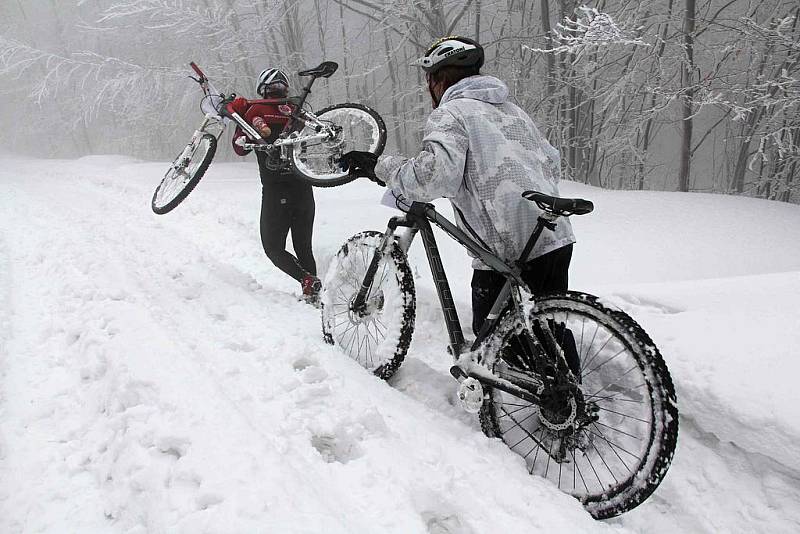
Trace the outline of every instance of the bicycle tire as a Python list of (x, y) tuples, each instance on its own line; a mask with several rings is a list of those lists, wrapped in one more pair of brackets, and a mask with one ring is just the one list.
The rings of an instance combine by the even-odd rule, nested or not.
[[(196, 186), (207, 170), (215, 154), (217, 146), (217, 141), (216, 137), (205, 132), (197, 141), (189, 157), (187, 162), (179, 162), (184, 151), (178, 155), (157, 187), (153, 195), (151, 203), (152, 210), (157, 214), (164, 214), (170, 212), (186, 198)], [(192, 171), (184, 174), (182, 180), (178, 183), (179, 173), (178, 168), (190, 168), (197, 155), (197, 151), (203, 144), (207, 142), (207, 149)], [(167, 198), (160, 198), (166, 194)], [(193, 144), (189, 143), (187, 147)]]
[[(383, 239), (383, 233), (375, 231), (366, 231), (355, 235), (346, 241), (332, 261), (323, 281), (321, 316), (323, 336), (327, 343), (336, 345), (363, 367), (382, 379), (388, 379), (396, 372), (406, 356), (414, 328), (416, 303), (413, 276), (405, 254), (397, 242), (393, 242), (388, 253), (383, 256), (368, 296), (369, 314), (363, 317), (354, 314), (350, 308), (350, 303), (360, 289), (365, 274), (377, 247)], [(362, 324), (366, 334), (359, 337)]]
[[(368, 151), (377, 155), (381, 155), (385, 147), (387, 136), (385, 123), (379, 114), (367, 106), (353, 103), (344, 103), (327, 107), (314, 115), (321, 121), (339, 122), (338, 126), (355, 128), (352, 121), (348, 126), (343, 119), (344, 112), (350, 111), (370, 133), (371, 137), (368, 144), (360, 139), (354, 140), (345, 137), (332, 143), (322, 142), (306, 146), (301, 144), (300, 148), (293, 145), (289, 159), (292, 172), (302, 181), (318, 187), (331, 187), (346, 184), (360, 177), (348, 170), (342, 169), (339, 163), (338, 156), (352, 150)], [(319, 166), (320, 170), (328, 170), (335, 171), (328, 174), (314, 172), (310, 165), (308, 151), (309, 147), (321, 147), (319, 153), (312, 156), (327, 160)], [(300, 135), (316, 132), (309, 126), (309, 131), (301, 131)]]
[[(581, 365), (581, 388), (586, 402), (597, 406), (598, 419), (573, 436), (556, 438), (544, 421), (545, 416), (541, 409), (505, 393), (488, 389), (479, 416), (483, 431), (488, 436), (501, 438), (507, 446), (524, 457), (530, 474), (542, 474), (542, 464), (536, 470), (536, 457), (548, 447), (542, 458), (547, 458), (544, 477), (554, 480), (556, 471), (549, 472), (553, 444), (571, 443), (571, 462), (558, 463), (557, 487), (578, 498), (594, 517), (600, 519), (616, 516), (638, 506), (652, 494), (664, 478), (675, 452), (678, 430), (678, 411), (673, 383), (663, 358), (647, 333), (625, 312), (607, 307), (592, 295), (571, 291), (537, 298), (537, 317), (566, 325), (558, 342), (565, 346), (566, 331), (575, 341), (579, 318), (581, 322), (580, 341), (576, 343)], [(501, 323), (485, 347), (508, 347), (509, 339), (518, 329), (516, 318), (509, 315)], [(589, 369), (607, 347), (618, 350), (618, 354)], [(618, 356), (624, 352), (631, 355), (634, 365), (623, 373)], [(629, 471), (619, 482), (612, 467), (623, 464)], [(563, 465), (571, 465), (572, 489), (568, 488), (570, 480), (568, 475), (562, 488)], [(586, 325), (592, 321), (596, 326), (590, 340)], [(633, 370), (643, 384), (625, 387), (634, 380)], [(597, 491), (590, 491), (589, 486), (596, 487), (592, 475), (597, 478)], [(586, 478), (579, 467), (582, 462), (586, 469)], [(498, 354), (507, 362), (514, 358), (503, 357), (501, 348)], [(593, 456), (600, 459), (595, 467), (591, 460)], [(627, 464), (626, 459), (637, 466), (632, 470)], [(610, 473), (614, 483), (609, 482), (605, 470)], [(608, 450), (605, 458), (600, 451), (600, 447)], [(638, 443), (638, 455), (632, 452)], [(648, 427), (649, 431), (633, 430)], [(584, 489), (580, 488), (577, 472)], [(621, 375), (613, 374), (619, 368)]]

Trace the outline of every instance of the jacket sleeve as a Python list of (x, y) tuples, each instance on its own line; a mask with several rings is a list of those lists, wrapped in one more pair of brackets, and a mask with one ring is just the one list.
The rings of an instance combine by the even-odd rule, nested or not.
[[(244, 119), (249, 105), (248, 101), (242, 97), (238, 97), (226, 105), (229, 112), (234, 112), (240, 115)], [(238, 125), (231, 139), (233, 151), (240, 156), (245, 156), (251, 152), (237, 145), (235, 141), (240, 137), (245, 135)]]
[(234, 100), (227, 104), (228, 111), (232, 113), (234, 112), (238, 114), (243, 118), (249, 106), (248, 101), (242, 97), (238, 97), (234, 99)]
[(377, 177), (385, 182), (394, 191), (402, 194), (411, 201), (427, 202), (440, 197), (454, 198), (463, 185), (467, 151), (469, 144), (466, 130), (461, 122), (447, 109), (437, 108), (430, 116), (426, 124), (421, 152), (415, 158), (407, 158), (399, 156), (381, 156), (375, 170)]

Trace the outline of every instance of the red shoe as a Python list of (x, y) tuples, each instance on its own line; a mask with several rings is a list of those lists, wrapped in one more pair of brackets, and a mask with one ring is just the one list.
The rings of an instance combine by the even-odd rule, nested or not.
[(305, 301), (311, 304), (316, 304), (319, 300), (319, 295), (322, 285), (320, 279), (313, 275), (306, 275), (301, 282), (302, 291)]

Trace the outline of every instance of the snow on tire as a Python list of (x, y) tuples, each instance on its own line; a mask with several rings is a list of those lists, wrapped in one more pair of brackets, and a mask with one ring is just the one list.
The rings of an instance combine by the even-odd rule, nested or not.
[(323, 282), (323, 289), (321, 294), (323, 335), (326, 342), (337, 345), (341, 350), (377, 376), (386, 379), (393, 375), (404, 359), (410, 343), (414, 327), (415, 313), (415, 296), (413, 278), (405, 254), (396, 242), (392, 243), (388, 252), (383, 255), (377, 269), (374, 281), (367, 296), (367, 315), (352, 312), (351, 303), (358, 292), (376, 249), (382, 241), (383, 233), (375, 231), (365, 231), (350, 238), (341, 248), (331, 263)]
[[(562, 490), (577, 497), (592, 515), (598, 519), (616, 516), (639, 505), (653, 493), (664, 477), (674, 455), (678, 429), (678, 411), (672, 379), (661, 355), (649, 336), (632, 318), (622, 311), (606, 307), (594, 296), (574, 291), (537, 298), (537, 316), (567, 327), (560, 332), (569, 332), (574, 339), (580, 360), (581, 387), (584, 403), (595, 408), (598, 418), (570, 436), (548, 429), (547, 414), (538, 407), (511, 395), (495, 390), (488, 391), (480, 414), (482, 428), (488, 436), (501, 438), (512, 450), (524, 457), (529, 473), (549, 479)], [(508, 351), (510, 338), (518, 331), (512, 316), (496, 329), (495, 346)], [(564, 345), (563, 336), (558, 342)]]

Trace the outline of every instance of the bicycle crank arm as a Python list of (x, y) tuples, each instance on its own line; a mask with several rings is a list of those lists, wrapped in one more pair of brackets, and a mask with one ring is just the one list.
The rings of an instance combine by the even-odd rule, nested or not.
[(510, 394), (537, 405), (541, 402), (540, 393), (543, 388), (543, 382), (524, 374), (511, 371), (501, 371), (499, 376), (482, 366), (469, 361), (464, 363), (458, 362), (450, 368), (450, 372), (460, 383), (469, 378), (477, 380), (484, 386), (488, 386)]

